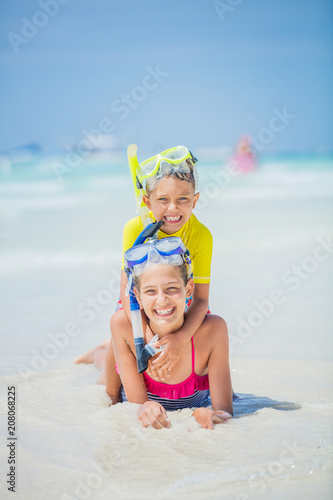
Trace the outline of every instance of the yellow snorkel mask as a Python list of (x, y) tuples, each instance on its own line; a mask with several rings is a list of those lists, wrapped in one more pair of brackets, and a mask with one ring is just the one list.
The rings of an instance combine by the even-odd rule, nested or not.
[(185, 172), (189, 171), (188, 165), (186, 161), (188, 159), (194, 164), (198, 161), (185, 146), (176, 146), (165, 151), (146, 160), (139, 165), (139, 169), (137, 173), (138, 178), (140, 182), (145, 179), (150, 177), (156, 175), (163, 167), (168, 165), (173, 167), (177, 167), (180, 171), (182, 166)]
[(136, 197), (139, 213), (142, 219), (144, 227), (153, 221), (149, 216), (149, 211), (143, 201), (143, 196), (147, 194), (146, 190), (143, 185), (144, 179), (148, 185), (153, 179), (157, 180), (167, 175), (175, 173), (178, 178), (188, 180), (188, 176), (193, 173), (195, 180), (197, 186), (197, 175), (195, 167), (197, 160), (185, 146), (177, 146), (164, 151), (161, 153), (150, 158), (139, 164), (137, 158), (137, 146), (133, 144), (128, 146), (128, 158), (131, 175)]

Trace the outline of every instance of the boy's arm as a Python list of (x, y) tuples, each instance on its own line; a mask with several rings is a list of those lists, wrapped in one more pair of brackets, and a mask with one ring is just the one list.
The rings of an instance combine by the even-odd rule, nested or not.
[[(175, 365), (186, 344), (195, 333), (201, 325), (207, 313), (209, 293), (209, 283), (195, 283), (192, 302), (185, 316), (185, 321), (183, 326), (177, 333), (164, 337), (163, 341), (157, 343), (157, 346), (165, 345), (165, 349), (154, 362), (149, 365), (149, 368), (156, 367), (154, 374), (156, 378), (158, 371), (161, 378), (163, 380), (166, 373)], [(194, 217), (193, 221), (196, 226), (194, 233), (191, 236), (192, 245), (188, 244), (189, 251), (193, 257), (193, 268), (194, 280), (201, 281), (209, 281), (213, 244), (212, 236), (209, 230), (204, 226)]]
[[(170, 369), (176, 364), (185, 346), (200, 327), (207, 313), (209, 292), (209, 284), (196, 283), (194, 287), (192, 302), (185, 316), (185, 321), (183, 326), (177, 333), (167, 336), (160, 341), (155, 343), (156, 347), (166, 346), (164, 351), (152, 362), (151, 367), (156, 369), (158, 371), (162, 370), (161, 379), (164, 380), (165, 376)], [(155, 371), (154, 374), (157, 376)]]
[(192, 302), (191, 305), (185, 315), (185, 322), (179, 333), (181, 332), (183, 337), (186, 337), (185, 345), (196, 332), (201, 325), (207, 313), (208, 308), (209, 290), (209, 284), (198, 283), (194, 286)]

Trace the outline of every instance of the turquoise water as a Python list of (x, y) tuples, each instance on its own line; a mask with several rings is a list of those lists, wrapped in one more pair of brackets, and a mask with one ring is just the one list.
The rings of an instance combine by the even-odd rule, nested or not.
[[(210, 433), (197, 428), (186, 411), (173, 414), (170, 432), (155, 433), (138, 427), (135, 405), (116, 405), (112, 409), (102, 387), (94, 384), (98, 375), (93, 366), (73, 366), (72, 361), (76, 356), (109, 336), (109, 321), (118, 298), (122, 227), (135, 213), (135, 204), (126, 161), (108, 162), (102, 158), (89, 159), (59, 179), (52, 168), (53, 158), (40, 158), (38, 162), (10, 167), (2, 164), (0, 171), (1, 332), (0, 377), (2, 388), (14, 384), (19, 390), (19, 427), (20, 487), (16, 498), (35, 499), (84, 498), (83, 482), (90, 491), (89, 498), (155, 498), (158, 490), (161, 498), (293, 499), (300, 497), (311, 500), (315, 494), (328, 499), (332, 490), (333, 450), (332, 427), (332, 351), (333, 248), (331, 253), (333, 202), (333, 162), (331, 157), (303, 157), (263, 158), (259, 170), (248, 176), (228, 176), (225, 163), (201, 161), (199, 165), (200, 202), (195, 214), (212, 230), (214, 241), (210, 303), (212, 311), (225, 317), (229, 327), (233, 390), (245, 396), (235, 405), (236, 419)], [(4, 390), (1, 394), (3, 429), (6, 395)], [(6, 462), (6, 451), (3, 445), (0, 451), (1, 464)], [(95, 470), (101, 479), (94, 483), (90, 475)]]
[[(69, 317), (77, 320), (84, 331), (89, 327), (76, 312), (78, 306), (87, 300), (89, 294), (95, 295), (113, 280), (117, 281), (120, 262), (122, 230), (124, 223), (135, 214), (135, 203), (128, 169), (123, 158), (114, 163), (104, 158), (88, 158), (62, 176), (55, 175), (54, 162), (64, 162), (63, 157), (41, 158), (33, 164), (16, 165), (11, 168), (2, 165), (0, 189), (1, 277), (4, 288), (1, 302), (3, 310), (4, 328), (9, 338), (4, 351), (12, 355), (14, 350), (23, 355), (32, 341), (41, 342), (47, 332), (63, 326)], [(250, 175), (228, 175), (225, 163), (200, 161), (199, 166), (199, 186), (201, 195), (195, 213), (210, 228), (214, 238), (214, 248), (211, 302), (213, 310), (225, 316), (233, 329), (253, 306), (253, 299), (259, 300), (277, 286), (298, 306), (307, 284), (305, 279), (296, 294), (292, 293), (288, 284), (281, 283), (281, 276), (313, 251), (318, 237), (327, 238), (332, 231), (333, 179), (333, 158), (325, 156), (288, 157), (263, 159), (258, 171)], [(325, 323), (317, 335), (324, 340), (331, 325), (327, 301), (333, 296), (327, 273), (332, 259), (327, 259), (311, 276), (310, 283), (322, 289), (315, 298), (325, 297), (319, 304), (319, 323)], [(95, 336), (102, 339), (108, 335), (108, 321), (117, 298), (113, 291), (108, 302), (94, 317)], [(245, 348), (241, 342), (235, 345), (235, 355), (256, 356), (261, 353), (266, 340), (262, 338), (258, 343), (254, 340)], [(310, 339), (291, 352), (288, 357), (311, 357), (313, 348)], [(317, 358), (329, 360), (329, 353), (321, 340), (315, 348)], [(283, 349), (277, 345), (273, 351), (268, 343), (264, 357), (283, 357)], [(27, 339), (25, 325), (27, 321), (35, 324)], [(91, 343), (91, 337), (86, 332), (87, 344)], [(293, 344), (293, 336), (288, 335), (288, 341)]]

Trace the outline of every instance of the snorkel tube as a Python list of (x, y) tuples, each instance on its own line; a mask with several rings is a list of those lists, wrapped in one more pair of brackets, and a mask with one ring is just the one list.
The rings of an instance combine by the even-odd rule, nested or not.
[[(126, 269), (127, 275), (130, 286), (129, 296), (130, 294), (130, 305), (132, 326), (135, 345), (137, 364), (138, 372), (141, 373), (147, 369), (148, 365), (148, 360), (158, 352), (159, 352), (163, 349), (157, 349), (151, 344), (157, 340), (158, 340), (158, 336), (154, 336), (150, 343), (146, 344), (145, 345), (140, 306), (133, 291), (133, 286), (132, 277), (130, 274), (130, 270)], [(133, 246), (136, 246), (144, 243), (147, 238), (153, 239), (163, 223), (163, 221), (159, 221), (150, 224), (140, 233)]]
[(138, 178), (137, 173), (139, 166), (137, 155), (137, 145), (133, 144), (130, 144), (127, 149), (127, 153), (129, 166), (133, 185), (137, 204), (137, 209), (141, 218), (144, 227), (152, 223), (152, 219), (149, 215), (149, 211), (148, 207), (144, 204), (143, 199), (143, 195), (146, 193), (143, 187)]
[[(137, 155), (137, 145), (132, 144), (128, 146), (127, 153), (129, 166), (137, 204), (137, 208), (143, 224), (144, 229), (135, 241), (133, 246), (143, 244), (147, 238), (153, 238), (161, 227), (163, 221), (152, 222), (152, 219), (149, 215), (149, 210), (143, 201), (143, 195), (146, 194), (144, 189), (138, 178), (137, 173), (139, 166)], [(148, 368), (148, 360), (153, 356), (162, 349), (157, 349), (151, 344), (157, 340), (156, 336), (151, 340), (149, 344), (145, 344), (140, 307), (133, 290), (132, 278), (128, 272), (130, 304), (131, 316), (133, 335), (135, 344), (138, 372), (142, 373)]]

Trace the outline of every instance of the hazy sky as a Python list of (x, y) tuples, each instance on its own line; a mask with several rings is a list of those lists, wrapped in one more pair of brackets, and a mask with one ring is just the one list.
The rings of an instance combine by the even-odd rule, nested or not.
[(247, 132), (258, 138), (260, 144), (266, 152), (285, 151), (333, 150), (332, 0), (324, 0), (177, 0), (5, 0), (0, 5), (1, 95), (0, 151), (37, 140), (47, 152), (83, 140), (86, 132), (98, 127), (120, 136), (122, 145), (135, 141), (148, 152), (177, 144), (185, 144), (192, 148), (233, 145), (240, 134)]

